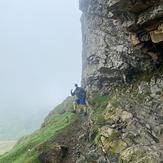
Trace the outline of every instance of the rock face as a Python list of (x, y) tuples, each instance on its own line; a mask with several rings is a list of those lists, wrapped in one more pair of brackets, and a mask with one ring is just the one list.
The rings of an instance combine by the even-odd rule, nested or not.
[(158, 0), (138, 0), (134, 1), (130, 0), (129, 1), (121, 0), (80, 0), (80, 8), (83, 12), (81, 20), (82, 24), (83, 42), (83, 67), (82, 82), (85, 87), (91, 91), (95, 91), (100, 90), (101, 94), (106, 94), (119, 85), (129, 81), (139, 74), (147, 71), (151, 71), (160, 65), (161, 60), (162, 62), (161, 50), (162, 52), (163, 30), (162, 20), (161, 18), (163, 15), (163, 2)]
[[(100, 108), (99, 106), (95, 109), (90, 117), (92, 122), (92, 130), (96, 128), (94, 135), (96, 144), (102, 151), (104, 159), (100, 162), (125, 163), (163, 163), (163, 53), (163, 0), (86, 0), (80, 0), (80, 8), (83, 12), (81, 20), (82, 24), (83, 42), (83, 62), (82, 85), (89, 91), (101, 95), (109, 95), (107, 105)], [(89, 158), (88, 150), (86, 151), (85, 158)], [(96, 149), (96, 156), (99, 156), (99, 149)], [(98, 162), (99, 157), (90, 161)]]

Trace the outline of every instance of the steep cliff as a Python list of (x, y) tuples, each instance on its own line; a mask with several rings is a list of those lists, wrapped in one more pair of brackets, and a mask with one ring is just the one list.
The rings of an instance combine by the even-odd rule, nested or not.
[(162, 60), (161, 52), (162, 50), (162, 19), (161, 20), (162, 12), (162, 2), (157, 0), (146, 1), (140, 0), (136, 1), (114, 0), (80, 0), (80, 9), (84, 12), (81, 19), (82, 23), (83, 43), (83, 85), (88, 89), (97, 91), (98, 90), (102, 91), (103, 94), (107, 93), (107, 94), (121, 84), (131, 81), (137, 76), (145, 72), (150, 72), (154, 70), (159, 67)]
[(12, 151), (0, 157), (0, 162), (5, 163), (11, 162), (16, 163), (35, 163), (39, 162), (44, 163), (131, 163), (163, 163), (163, 59), (163, 1), (157, 0), (80, 0), (80, 8), (83, 12), (81, 20), (82, 24), (83, 44), (83, 52), (82, 57), (83, 63), (82, 84), (88, 92), (89, 110), (88, 116), (85, 116), (72, 113), (72, 99), (68, 98), (60, 105), (52, 111), (46, 119), (40, 130), (27, 137), (21, 139)]
[[(83, 12), (81, 20), (82, 24), (83, 40), (83, 75), (82, 81), (85, 88), (94, 95), (108, 95), (108, 103), (106, 107), (100, 108), (96, 108), (92, 115), (94, 114), (91, 126), (95, 129), (95, 138), (97, 147), (101, 147), (105, 157), (102, 161), (111, 162), (152, 163), (163, 162), (163, 70), (162, 54), (163, 50), (163, 1), (155, 0), (131, 0), (127, 1), (123, 0), (80, 0), (80, 8)], [(89, 158), (88, 154), (85, 158)]]

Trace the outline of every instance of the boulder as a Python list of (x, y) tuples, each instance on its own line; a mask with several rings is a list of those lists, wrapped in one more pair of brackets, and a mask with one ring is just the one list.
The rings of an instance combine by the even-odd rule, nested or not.
[(49, 144), (48, 147), (46, 147), (43, 145), (39, 147), (39, 149), (41, 152), (38, 157), (38, 158), (40, 162), (41, 163), (61, 163), (66, 156), (68, 152), (68, 147), (62, 145), (56, 144)]

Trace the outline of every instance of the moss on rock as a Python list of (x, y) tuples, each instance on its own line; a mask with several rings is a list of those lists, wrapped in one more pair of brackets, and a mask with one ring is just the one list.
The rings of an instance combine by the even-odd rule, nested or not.
[(133, 146), (123, 151), (120, 155), (120, 163), (130, 163), (128, 162), (133, 163), (160, 163), (160, 159), (159, 159), (160, 157), (159, 153), (155, 152), (149, 147), (148, 146), (136, 145), (137, 146)]

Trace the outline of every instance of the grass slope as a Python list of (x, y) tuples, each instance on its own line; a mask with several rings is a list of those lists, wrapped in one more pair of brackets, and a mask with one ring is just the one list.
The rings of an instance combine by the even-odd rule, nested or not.
[(40, 129), (36, 131), (32, 134), (28, 136), (21, 138), (12, 150), (5, 154), (1, 156), (0, 157), (0, 163), (39, 163), (38, 157), (39, 153), (38, 150), (39, 146), (48, 140), (54, 139), (58, 132), (64, 129), (77, 120), (77, 116), (69, 111), (72, 109), (72, 98), (67, 98), (65, 101), (54, 109), (45, 120)]

